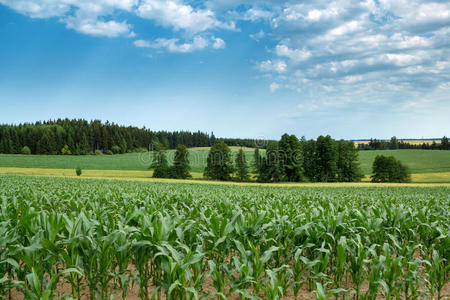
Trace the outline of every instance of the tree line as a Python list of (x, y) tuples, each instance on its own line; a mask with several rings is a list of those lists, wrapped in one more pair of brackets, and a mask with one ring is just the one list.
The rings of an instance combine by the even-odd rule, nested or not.
[(366, 144), (358, 144), (358, 150), (385, 150), (408, 149), (415, 149), (436, 150), (450, 150), (450, 144), (447, 137), (445, 136), (442, 138), (440, 143), (436, 143), (434, 140), (432, 143), (412, 144), (398, 139), (394, 136), (388, 141), (382, 140), (372, 139)]
[[(240, 181), (249, 181), (253, 175), (258, 182), (347, 182), (360, 181), (363, 176), (358, 161), (358, 151), (352, 142), (341, 140), (335, 140), (328, 136), (320, 136), (315, 140), (298, 139), (295, 135), (284, 134), (279, 141), (270, 141), (264, 151), (258, 148), (254, 150), (253, 160), (249, 165), (242, 147), (234, 159), (230, 148), (222, 141), (215, 144), (210, 148), (203, 176), (209, 179), (227, 181), (233, 180)], [(173, 166), (168, 165), (165, 150), (159, 149), (153, 153), (153, 161), (151, 167), (154, 171), (153, 177), (173, 178), (189, 178), (189, 154), (183, 145), (179, 145), (176, 152)], [(186, 174), (181, 177), (176, 174)]]
[(123, 126), (108, 122), (104, 123), (98, 120), (87, 121), (82, 119), (58, 119), (49, 121), (11, 125), (0, 125), (0, 153), (7, 154), (42, 154), (83, 155), (98, 152), (106, 154), (115, 154), (146, 150), (151, 143), (157, 141), (168, 149), (175, 149), (178, 144), (182, 144), (188, 147), (206, 147), (215, 144), (219, 141), (224, 141), (230, 146), (240, 146), (253, 147), (255, 141), (251, 139), (223, 138), (216, 138), (213, 133), (178, 131), (171, 132), (165, 131), (153, 131), (144, 127)]

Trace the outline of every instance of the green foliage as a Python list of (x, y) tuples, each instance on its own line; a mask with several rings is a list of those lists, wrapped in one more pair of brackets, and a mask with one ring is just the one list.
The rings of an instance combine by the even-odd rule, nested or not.
[(337, 160), (336, 164), (337, 168), (337, 181), (342, 182), (353, 182), (360, 181), (363, 176), (359, 165), (358, 158), (358, 151), (355, 147), (353, 142), (343, 141), (345, 140), (341, 140), (336, 142), (337, 148)]
[(78, 166), (75, 171), (76, 171), (76, 175), (79, 176), (81, 176), (82, 172), (82, 169)]
[(95, 150), (94, 154), (98, 156), (104, 155), (102, 154), (104, 153), (100, 150)]
[(295, 135), (284, 134), (279, 142), (280, 160), (282, 170), (283, 168), (284, 176), (286, 181), (295, 182), (303, 181), (303, 156), (301, 144)]
[(236, 176), (239, 181), (248, 181), (250, 178), (248, 171), (248, 166), (245, 155), (245, 154), (241, 147), (238, 152), (236, 157), (235, 164), (235, 170)]
[(21, 154), (26, 155), (30, 155), (31, 153), (31, 151), (29, 147), (28, 146), (24, 146), (23, 148), (22, 146), (21, 153)]
[(204, 176), (207, 178), (217, 180), (230, 180), (232, 174), (234, 170), (231, 155), (231, 151), (229, 147), (223, 142), (215, 143), (211, 148), (207, 158), (207, 163), (206, 167), (204, 171)]
[(277, 142), (270, 142), (267, 147), (266, 152), (266, 156), (263, 160), (261, 164), (261, 173), (259, 177), (261, 178), (263, 182), (278, 182), (283, 180), (284, 174), (283, 162), (283, 158), (280, 154), (279, 143)]
[(448, 138), (445, 136), (444, 136), (441, 141), (440, 149), (443, 150), (450, 150), (450, 144)]
[(122, 153), (122, 151), (121, 147), (120, 147), (116, 145), (112, 146), (111, 150), (113, 154), (117, 154)]
[[(174, 132), (160, 131), (156, 132), (148, 129), (129, 126), (121, 126), (109, 122), (103, 123), (98, 120), (88, 121), (80, 119), (60, 119), (49, 121), (12, 125), (0, 124), (0, 153), (9, 154), (18, 154), (23, 146), (27, 145), (34, 154), (60, 154), (63, 147), (67, 144), (73, 155), (84, 155), (99, 149), (105, 152), (109, 150), (116, 154), (132, 152), (139, 148), (147, 149), (152, 140), (157, 139), (168, 149), (175, 149), (180, 142), (188, 147), (205, 147), (214, 144), (219, 140), (224, 141), (231, 146), (241, 145), (239, 146), (253, 147), (254, 139), (242, 139), (234, 138), (220, 139), (215, 137), (213, 133), (209, 134), (198, 131), (194, 132), (180, 131)], [(113, 146), (119, 146), (121, 151), (113, 150)]]
[(333, 139), (328, 135), (326, 136), (318, 136), (316, 144), (316, 169), (317, 173), (316, 177), (318, 181), (324, 182), (335, 181), (337, 174), (337, 152), (336, 145)]
[(372, 182), (410, 182), (411, 178), (409, 169), (393, 156), (388, 156), (378, 155), (375, 159), (373, 165), (373, 169)]
[(389, 145), (389, 149), (396, 150), (394, 149), (399, 149), (399, 143), (396, 137), (394, 136), (393, 136), (390, 141)]
[(176, 149), (173, 162), (173, 166), (171, 168), (170, 175), (171, 178), (182, 179), (187, 179), (192, 177), (190, 173), (190, 168), (189, 153), (185, 145), (179, 144)]
[(70, 150), (68, 145), (65, 145), (61, 150), (61, 154), (64, 155), (70, 155), (72, 154), (71, 150)]
[(338, 187), (326, 188), (312, 187), (284, 188), (268, 186), (252, 186), (152, 183), (126, 181), (88, 180), (0, 175), (0, 298), (61, 299), (65, 296), (74, 299), (127, 299), (131, 297), (130, 288), (142, 299), (232, 299), (239, 297), (246, 299), (281, 299), (285, 296), (306, 299), (443, 299), (450, 275), (448, 225), (450, 221), (449, 187), (443, 187)]
[(170, 170), (166, 155), (166, 153), (164, 149), (159, 149), (161, 150), (155, 150), (153, 153), (153, 160), (151, 165), (150, 168), (153, 169), (153, 177), (156, 178), (170, 178)]

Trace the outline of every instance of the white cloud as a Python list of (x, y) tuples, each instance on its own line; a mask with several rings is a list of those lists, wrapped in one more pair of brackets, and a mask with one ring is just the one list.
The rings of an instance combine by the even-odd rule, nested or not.
[(259, 67), (260, 71), (267, 72), (273, 72), (282, 73), (286, 72), (287, 68), (287, 64), (284, 61), (280, 60), (275, 61), (269, 60), (265, 60), (267, 61), (260, 62), (258, 65), (258, 69)]
[(282, 56), (287, 57), (292, 60), (292, 61), (297, 62), (303, 61), (307, 59), (311, 56), (311, 54), (308, 50), (291, 49), (287, 46), (282, 44), (280, 44), (275, 47), (275, 52), (278, 56)]
[(265, 32), (262, 30), (261, 30), (257, 33), (248, 35), (251, 37), (249, 38), (251, 38), (258, 42), (266, 36)]
[(163, 38), (158, 38), (151, 42), (144, 40), (138, 40), (134, 41), (135, 47), (141, 48), (164, 49), (168, 50), (169, 52), (180, 53), (187, 53), (199, 50), (202, 50), (208, 47), (212, 47), (215, 49), (221, 49), (225, 47), (225, 43), (222, 39), (213, 37), (208, 39), (200, 36), (195, 36), (192, 41), (186, 42), (180, 42), (180, 39), (176, 38), (167, 39)]
[(44, 18), (57, 17), (66, 24), (68, 28), (73, 29), (81, 33), (99, 36), (117, 37), (118, 36), (135, 36), (131, 29), (132, 26), (123, 20), (116, 20), (117, 12), (123, 11), (138, 15), (142, 18), (149, 19), (162, 26), (171, 27), (176, 30), (183, 30), (191, 34), (193, 34), (217, 28), (234, 30), (235, 26), (234, 22), (230, 21), (226, 23), (219, 21), (213, 11), (208, 9), (197, 9), (181, 0), (66, 0), (0, 0), (0, 4), (3, 4), (22, 14), (35, 18)]
[(234, 29), (234, 23), (225, 24), (217, 20), (214, 12), (208, 9), (195, 9), (191, 6), (184, 3), (178, 0), (143, 0), (138, 7), (137, 12), (140, 17), (154, 20), (163, 26), (172, 27), (176, 30), (182, 29), (194, 33), (200, 32), (215, 28), (221, 28)]
[(73, 29), (81, 33), (96, 36), (116, 37), (121, 36), (129, 36), (133, 38), (134, 34), (131, 30), (131, 26), (125, 22), (107, 21), (91, 20), (87, 19), (67, 18), (66, 23), (68, 28)]
[(70, 4), (63, 1), (53, 1), (37, 0), (33, 1), (29, 0), (0, 0), (0, 4), (5, 5), (22, 14), (29, 16), (33, 18), (48, 18), (53, 17), (62, 16), (70, 10)]
[(263, 19), (264, 21), (264, 19), (268, 20), (269, 19), (273, 16), (273, 12), (271, 11), (254, 8), (251, 8), (245, 12), (244, 19), (246, 20), (255, 21)]
[(226, 44), (224, 40), (220, 38), (213, 38), (213, 42), (212, 47), (215, 49), (221, 49), (225, 48)]
[(348, 22), (341, 25), (329, 31), (329, 34), (333, 36), (340, 36), (357, 31), (363, 29), (361, 22), (353, 20), (353, 21)]
[(282, 87), (277, 83), (273, 82), (269, 85), (271, 86), (269, 87), (271, 92), (273, 93), (280, 89)]
[(136, 46), (134, 47), (143, 48), (150, 48), (151, 46), (151, 45), (148, 41), (142, 40), (136, 40), (132, 43)]

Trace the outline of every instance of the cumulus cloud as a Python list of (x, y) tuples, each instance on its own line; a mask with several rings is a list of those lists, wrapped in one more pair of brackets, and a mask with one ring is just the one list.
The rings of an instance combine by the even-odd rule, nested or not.
[[(450, 60), (448, 45), (450, 40), (450, 3), (439, 1), (399, 0), (401, 1), (388, 0), (356, 2), (341, 0), (331, 1), (284, 2), (271, 19), (271, 36), (279, 41), (266, 52), (268, 56), (257, 64), (260, 71), (273, 73), (268, 84), (272, 91), (284, 88), (301, 90), (302, 97), (322, 99), (323, 107), (336, 106), (336, 101), (345, 105), (351, 103), (380, 103), (380, 101), (412, 101), (433, 93), (445, 93), (439, 89), (446, 82), (450, 82), (450, 65), (439, 63)], [(280, 62), (283, 57), (280, 67), (276, 68), (276, 62)]]
[(208, 9), (196, 9), (189, 5), (177, 0), (142, 0), (137, 9), (137, 13), (140, 17), (153, 20), (164, 26), (171, 27), (177, 30), (182, 29), (194, 33), (200, 32), (215, 28), (225, 28), (230, 29), (234, 28), (234, 23), (225, 24), (217, 19), (214, 12)]
[(269, 85), (271, 86), (269, 87), (271, 92), (273, 93), (280, 89), (282, 87), (277, 83), (273, 82)]
[(81, 33), (96, 36), (116, 37), (120, 36), (125, 35), (132, 37), (136, 34), (131, 30), (131, 26), (125, 22), (107, 21), (94, 20), (86, 19), (68, 18), (66, 21), (67, 27), (75, 30)]
[(121, 35), (126, 36), (134, 36), (131, 25), (122, 20), (117, 20), (117, 12), (124, 11), (155, 22), (159, 25), (172, 28), (177, 31), (182, 30), (190, 34), (194, 34), (217, 28), (235, 30), (235, 25), (233, 21), (223, 22), (217, 19), (215, 14), (212, 10), (195, 8), (182, 0), (98, 0), (94, 1), (82, 0), (0, 0), (0, 3), (9, 7), (22, 14), (35, 18), (46, 18), (57, 17), (66, 24), (68, 28), (73, 29), (81, 33), (99, 36), (116, 37)]
[(283, 73), (287, 71), (287, 65), (285, 61), (281, 60), (271, 61), (273, 60), (265, 60), (267, 61), (260, 62), (257, 66), (261, 72), (272, 72)]
[(221, 49), (225, 48), (226, 44), (224, 40), (220, 38), (213, 38), (212, 48), (213, 47), (215, 49)]
[(316, 97), (322, 99), (325, 108), (328, 104), (361, 102), (368, 103), (380, 103), (381, 99), (412, 100), (435, 93), (448, 93), (448, 89), (442, 89), (450, 80), (450, 50), (450, 2), (436, 0), (368, 0), (360, 1), (338, 0), (334, 1), (316, 0), (295, 1), (291, 0), (209, 0), (205, 1), (173, 0), (0, 0), (0, 4), (4, 4), (18, 12), (33, 18), (56, 18), (70, 28), (84, 34), (112, 37), (135, 35), (133, 25), (122, 17), (129, 15), (136, 16), (149, 21), (152, 26), (161, 26), (167, 28), (168, 34), (157, 39), (149, 39), (142, 32), (137, 32), (139, 38), (133, 42), (136, 47), (185, 53), (206, 49), (222, 49), (227, 45), (222, 38), (213, 36), (224, 30), (234, 30), (235, 35), (243, 34), (238, 28), (251, 24), (251, 33), (246, 31), (247, 38), (258, 41), (259, 50), (256, 68), (271, 80), (267, 83), (272, 92), (286, 88), (300, 91), (304, 97)]
[(115, 11), (131, 11), (134, 6), (138, 3), (138, 0), (100, 0), (96, 1), (76, 0), (0, 0), (0, 3), (6, 5), (20, 13), (35, 18), (45, 18), (58, 17), (69, 29), (73, 29), (81, 33), (97, 36), (115, 37), (122, 36), (135, 36), (132, 30), (132, 26), (125, 21), (109, 20), (104, 20), (113, 16)]
[(287, 46), (282, 44), (280, 44), (275, 47), (275, 52), (278, 56), (282, 56), (287, 57), (292, 60), (292, 61), (297, 62), (303, 61), (307, 59), (311, 56), (311, 52), (304, 49), (291, 49)]
[(199, 36), (195, 36), (192, 41), (188, 41), (182, 42), (177, 38), (165, 39), (167, 38), (158, 38), (153, 41), (139, 40), (135, 40), (134, 43), (135, 47), (140, 48), (162, 49), (166, 49), (170, 52), (177, 53), (187, 53), (211, 47), (215, 49), (220, 49), (225, 47), (225, 43), (222, 39), (213, 37), (211, 38), (206, 38)]

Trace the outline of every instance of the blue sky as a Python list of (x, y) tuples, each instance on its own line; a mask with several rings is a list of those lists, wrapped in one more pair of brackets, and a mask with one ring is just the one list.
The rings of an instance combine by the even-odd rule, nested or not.
[(217, 137), (257, 137), (278, 138), (284, 131), (313, 139), (321, 134), (329, 134), (336, 138), (388, 138), (394, 135), (404, 138), (437, 137), (450, 134), (450, 5), (449, 1), (383, 0), (352, 1), (212, 0), (0, 0), (0, 123), (15, 123), (64, 117), (109, 120), (120, 124), (142, 126), (156, 130), (192, 130), (213, 131)]

